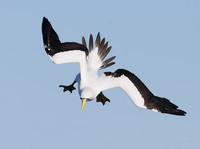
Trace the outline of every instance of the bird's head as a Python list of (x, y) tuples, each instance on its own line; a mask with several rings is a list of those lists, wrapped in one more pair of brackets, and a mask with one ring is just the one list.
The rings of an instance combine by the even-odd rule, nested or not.
[(95, 97), (95, 95), (92, 89), (90, 88), (86, 88), (82, 90), (81, 94), (81, 98), (82, 102), (81, 110), (82, 112), (85, 106), (88, 102), (88, 101), (92, 101)]

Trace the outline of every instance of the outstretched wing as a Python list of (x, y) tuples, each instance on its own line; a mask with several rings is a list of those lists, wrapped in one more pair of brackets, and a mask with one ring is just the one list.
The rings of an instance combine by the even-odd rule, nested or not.
[(88, 54), (88, 49), (84, 45), (74, 42), (69, 42), (61, 43), (57, 34), (46, 17), (43, 18), (42, 27), (43, 41), (46, 53), (48, 54), (54, 63), (59, 64), (71, 62), (80, 62), (86, 59), (86, 57)]
[[(95, 41), (95, 45), (93, 42), (93, 38), (92, 34), (90, 35), (89, 42), (89, 53), (87, 57), (87, 65), (89, 69), (96, 71), (100, 69), (106, 68), (116, 63), (114, 62), (111, 61), (116, 57), (114, 56), (106, 60), (104, 60), (106, 56), (107, 56), (110, 51), (112, 47), (110, 45), (108, 48), (108, 42), (105, 41), (105, 39), (104, 37), (101, 41), (100, 33), (98, 33)], [(82, 37), (82, 44), (87, 47), (86, 41), (84, 37)]]
[(115, 73), (109, 72), (105, 72), (99, 79), (101, 83), (101, 90), (103, 90), (115, 87), (121, 87), (129, 96), (137, 106), (159, 112), (164, 113), (172, 114), (177, 115), (184, 115), (187, 113), (184, 111), (177, 108), (179, 107), (169, 101), (168, 99), (155, 96), (150, 91), (140, 79), (132, 73), (126, 70), (122, 69), (119, 69), (114, 72)]

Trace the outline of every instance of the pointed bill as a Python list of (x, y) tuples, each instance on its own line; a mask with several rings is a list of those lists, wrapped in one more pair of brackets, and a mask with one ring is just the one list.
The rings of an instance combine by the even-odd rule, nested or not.
[(88, 103), (88, 99), (83, 98), (82, 101), (81, 112), (82, 112), (86, 104)]

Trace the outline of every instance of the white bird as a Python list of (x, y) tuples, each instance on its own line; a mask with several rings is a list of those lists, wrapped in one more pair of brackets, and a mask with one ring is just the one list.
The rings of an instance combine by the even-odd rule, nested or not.
[(51, 59), (55, 64), (60, 64), (67, 63), (76, 62), (80, 63), (80, 73), (76, 77), (74, 81), (70, 86), (59, 85), (65, 89), (63, 91), (69, 91), (72, 93), (75, 89), (73, 84), (78, 83), (78, 89), (80, 97), (82, 101), (82, 106), (81, 111), (83, 110), (88, 101), (92, 101), (93, 99), (97, 98), (97, 102), (102, 102), (103, 106), (107, 101), (111, 101), (103, 95), (102, 91), (115, 87), (119, 87), (123, 89), (137, 106), (143, 108), (149, 109), (153, 111), (177, 115), (185, 115), (186, 112), (177, 108), (179, 107), (170, 102), (168, 99), (155, 96), (153, 94), (137, 76), (127, 70), (123, 69), (119, 69), (114, 72), (105, 72), (99, 77), (97, 71), (115, 64), (112, 60), (116, 57), (114, 56), (104, 61), (104, 59), (111, 50), (111, 46), (108, 48), (108, 42), (106, 42), (104, 37), (101, 41), (100, 33), (96, 36), (95, 44), (93, 44), (93, 37), (94, 36), (90, 35), (89, 42), (89, 48), (88, 48), (84, 37), (82, 37), (82, 44), (74, 42), (67, 42), (61, 43), (57, 34), (46, 17), (43, 18), (42, 27), (43, 39), (45, 50)]

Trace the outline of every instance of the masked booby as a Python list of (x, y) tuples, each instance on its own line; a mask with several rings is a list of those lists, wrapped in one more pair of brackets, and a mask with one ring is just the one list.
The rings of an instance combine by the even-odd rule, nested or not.
[(82, 101), (82, 106), (81, 111), (83, 110), (86, 104), (96, 98), (97, 98), (97, 102), (102, 102), (103, 106), (107, 101), (110, 102), (110, 100), (103, 95), (102, 91), (106, 90), (111, 88), (118, 87), (122, 88), (128, 95), (132, 100), (138, 107), (144, 108), (163, 113), (178, 115), (184, 115), (187, 113), (179, 108), (175, 104), (171, 103), (168, 99), (159, 97), (154, 95), (136, 75), (129, 71), (124, 69), (119, 69), (114, 72), (105, 72), (100, 76), (98, 76), (97, 71), (115, 64), (116, 63), (111, 61), (116, 57), (114, 56), (104, 61), (104, 59), (110, 51), (112, 47), (108, 46), (108, 42), (105, 41), (105, 38), (101, 39), (99, 32), (97, 36), (95, 42), (93, 42), (93, 37), (94, 36), (90, 35), (88, 48), (84, 37), (82, 37), (82, 44), (74, 42), (67, 42), (61, 43), (57, 34), (50, 23), (47, 18), (43, 17), (42, 27), (43, 41), (46, 53), (47, 53), (52, 61), (56, 64), (61, 64), (65, 63), (78, 62), (80, 65), (80, 73), (76, 77), (73, 83), (69, 86), (61, 85), (59, 86), (64, 88), (63, 92), (68, 91), (72, 92), (75, 88), (73, 84), (78, 83), (78, 89), (80, 97)]

